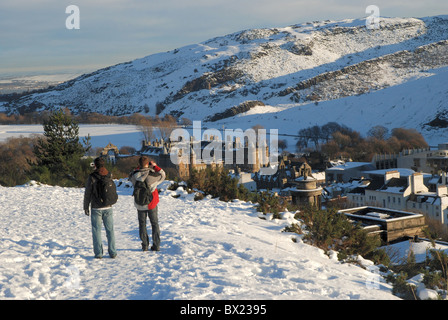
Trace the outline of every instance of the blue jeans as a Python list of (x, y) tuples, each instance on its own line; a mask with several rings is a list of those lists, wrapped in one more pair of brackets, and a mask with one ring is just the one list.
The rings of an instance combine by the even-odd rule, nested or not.
[(93, 247), (94, 253), (96, 258), (101, 258), (103, 255), (103, 249), (101, 233), (103, 223), (106, 231), (106, 235), (108, 243), (108, 252), (111, 257), (115, 257), (117, 253), (116, 251), (115, 242), (114, 228), (113, 217), (113, 208), (105, 209), (99, 209), (91, 208), (91, 223), (92, 227)]
[(160, 247), (160, 234), (158, 220), (158, 207), (153, 208), (155, 209), (142, 211), (138, 210), (139, 232), (140, 238), (142, 242), (142, 248), (148, 248), (149, 244), (149, 238), (147, 232), (147, 228), (146, 224), (147, 218), (149, 218), (152, 230), (152, 234), (153, 246), (157, 251)]

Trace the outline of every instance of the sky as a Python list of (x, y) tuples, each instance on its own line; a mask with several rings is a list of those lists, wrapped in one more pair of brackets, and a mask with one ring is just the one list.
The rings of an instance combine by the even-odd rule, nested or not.
[[(246, 29), (280, 27), (312, 21), (329, 20), (339, 20), (349, 18), (363, 18), (367, 16), (366, 9), (369, 5), (377, 5), (381, 16), (392, 17), (421, 17), (448, 14), (448, 1), (444, 0), (368, 0), (210, 0), (31, 0), (2, 0), (0, 4), (0, 76), (67, 73), (83, 73), (144, 57), (150, 54), (167, 51)], [(79, 15), (72, 11), (65, 12), (73, 4), (79, 9)], [(72, 28), (79, 20), (79, 28)]]

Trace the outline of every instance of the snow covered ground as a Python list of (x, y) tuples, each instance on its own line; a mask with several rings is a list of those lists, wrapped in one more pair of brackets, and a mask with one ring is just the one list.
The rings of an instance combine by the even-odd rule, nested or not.
[(442, 250), (448, 253), (448, 247), (446, 244), (436, 243), (434, 249), (429, 241), (411, 242), (404, 241), (395, 244), (384, 247), (386, 251), (391, 258), (393, 263), (401, 264), (408, 256), (410, 251), (414, 252), (416, 262), (420, 263), (424, 262), (429, 253), (428, 254), (428, 250), (433, 249), (438, 250)]
[[(344, 264), (324, 254), (321, 250), (303, 243), (298, 235), (281, 231), (293, 220), (287, 212), (282, 220), (261, 220), (252, 204), (238, 201), (228, 203), (213, 199), (197, 201), (180, 191), (168, 191), (166, 181), (161, 186), (159, 217), (162, 243), (160, 252), (142, 252), (138, 232), (138, 223), (130, 188), (119, 186), (119, 201), (114, 207), (115, 232), (118, 255), (116, 259), (110, 259), (107, 255), (101, 260), (93, 259), (90, 220), (82, 211), (83, 189), (54, 187), (32, 184), (10, 188), (0, 187), (1, 214), (0, 219), (0, 299), (111, 300), (232, 300), (236, 299), (249, 300), (380, 300), (399, 299), (391, 294), (391, 286), (374, 272), (352, 264)], [(179, 198), (172, 198), (173, 193), (181, 194)]]

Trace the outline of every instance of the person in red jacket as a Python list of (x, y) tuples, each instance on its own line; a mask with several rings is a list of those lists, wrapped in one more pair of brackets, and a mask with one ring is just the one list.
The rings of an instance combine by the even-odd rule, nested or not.
[(151, 250), (156, 251), (160, 251), (160, 233), (158, 221), (158, 209), (159, 197), (157, 189), (158, 185), (165, 180), (166, 174), (162, 168), (158, 167), (156, 163), (146, 156), (141, 156), (139, 159), (139, 167), (131, 173), (129, 178), (133, 185), (138, 181), (146, 182), (147, 186), (149, 187), (152, 194), (152, 201), (147, 205), (142, 206), (134, 202), (134, 204), (138, 211), (139, 231), (139, 235), (142, 242), (142, 250), (147, 252), (149, 245), (149, 239), (146, 224), (147, 218), (149, 218), (151, 224), (153, 245), (151, 246)]

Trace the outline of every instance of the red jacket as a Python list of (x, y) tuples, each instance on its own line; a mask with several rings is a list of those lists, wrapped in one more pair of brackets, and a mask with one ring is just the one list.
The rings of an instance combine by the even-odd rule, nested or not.
[[(137, 205), (134, 201), (134, 204), (138, 210), (150, 210), (155, 209), (159, 202), (159, 197), (157, 189), (157, 185), (161, 183), (165, 179), (166, 175), (164, 171), (156, 165), (151, 168), (143, 169), (136, 168), (129, 176), (130, 181), (135, 185), (135, 182), (138, 180), (144, 179), (153, 190), (154, 188), (153, 194), (152, 192), (153, 197), (152, 201), (146, 206)], [(156, 176), (150, 175), (149, 171), (157, 174)], [(152, 181), (148, 181), (149, 178)]]
[[(152, 196), (153, 194), (153, 198), (151, 202), (151, 203), (148, 204), (148, 210), (151, 210), (155, 208), (159, 202), (159, 197), (157, 188), (153, 191)], [(154, 168), (155, 172), (159, 172), (161, 169), (160, 167), (156, 166), (154, 166)]]

